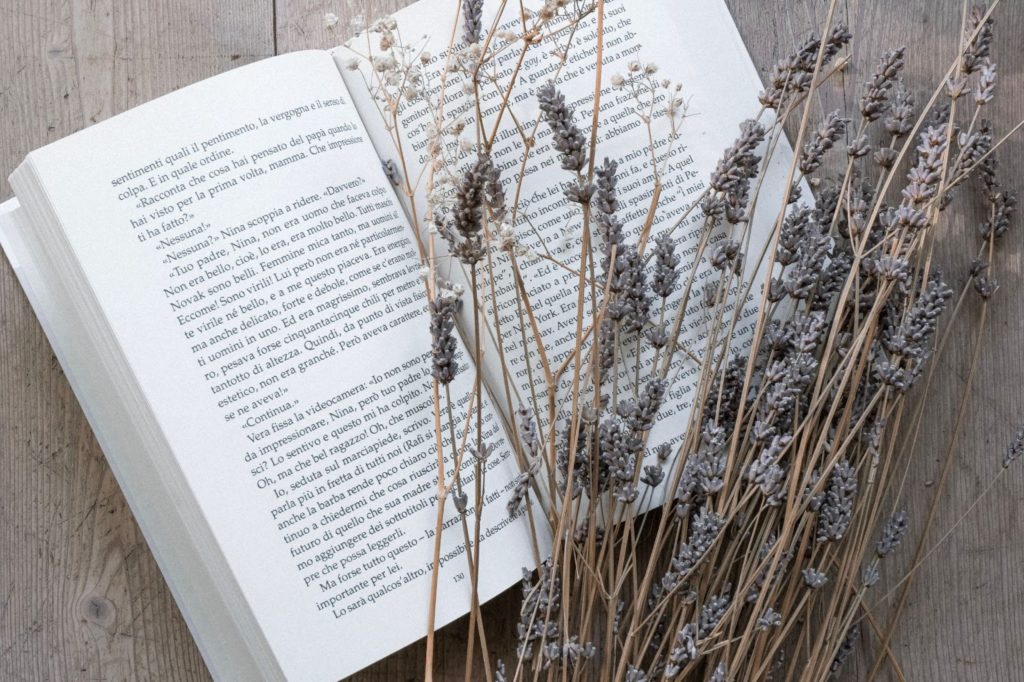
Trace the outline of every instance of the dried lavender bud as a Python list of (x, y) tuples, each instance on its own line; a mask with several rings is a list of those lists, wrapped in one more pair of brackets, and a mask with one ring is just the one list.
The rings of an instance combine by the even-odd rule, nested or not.
[(770, 582), (767, 578), (772, 563), (766, 560), (774, 550), (778, 539), (774, 531), (758, 551), (758, 562), (762, 567), (755, 576), (753, 582), (746, 595), (745, 599), (746, 603), (754, 603), (759, 597), (762, 589), (766, 583), (773, 585), (777, 584), (785, 575), (787, 568), (793, 557), (792, 551), (788, 551), (781, 554), (778, 559), (774, 576)]
[(974, 288), (981, 298), (986, 301), (992, 298), (992, 297), (999, 288), (998, 282), (993, 278), (984, 275), (980, 275), (974, 278), (973, 283)]
[(942, 162), (943, 155), (948, 145), (948, 141), (943, 128), (933, 126), (921, 133), (917, 163), (908, 173), (909, 184), (903, 191), (903, 197), (912, 204), (919, 204), (934, 196), (941, 176)]
[(664, 469), (658, 465), (646, 465), (641, 478), (641, 482), (650, 487), (653, 488), (657, 487), (664, 480), (665, 474)]
[(520, 621), (517, 626), (518, 634), (517, 653), (521, 659), (531, 660), (534, 654), (533, 648), (535, 641), (555, 641), (560, 637), (559, 614), (561, 603), (561, 583), (558, 569), (547, 559), (537, 569), (537, 582), (533, 583), (531, 572), (523, 568), (522, 592), (523, 598), (520, 615)]
[(669, 332), (665, 323), (661, 323), (652, 326), (646, 330), (645, 337), (653, 349), (660, 350), (667, 346), (669, 341)]
[(825, 273), (825, 266), (831, 254), (834, 242), (830, 236), (816, 231), (806, 232), (795, 254), (796, 261), (785, 271), (782, 282), (785, 292), (794, 299), (801, 300), (809, 298), (814, 292)]
[(675, 252), (675, 244), (669, 233), (661, 233), (655, 240), (655, 262), (654, 271), (651, 283), (651, 288), (655, 295), (667, 299), (673, 292), (678, 283), (680, 275), (678, 268), (681, 259)]
[(914, 302), (904, 319), (896, 329), (883, 326), (881, 341), (887, 352), (906, 358), (921, 359), (927, 354), (931, 340), (937, 328), (937, 320), (945, 310), (953, 292), (944, 282), (940, 271), (934, 271), (924, 289)]
[(667, 443), (661, 443), (655, 450), (655, 455), (659, 463), (665, 464), (671, 455), (671, 446)]
[(834, 144), (845, 132), (847, 122), (840, 117), (840, 112), (836, 110), (827, 115), (813, 137), (805, 146), (799, 162), (799, 169), (805, 176), (819, 169), (826, 153), (833, 148)]
[(690, 573), (699, 563), (704, 556), (713, 546), (725, 524), (725, 520), (705, 505), (692, 518), (687, 542), (680, 549), (671, 561), (671, 570), (681, 578)]
[(776, 262), (784, 266), (794, 263), (797, 259), (797, 253), (807, 234), (812, 228), (812, 222), (813, 210), (805, 206), (801, 206), (789, 212), (785, 217), (779, 235), (776, 253)]
[(475, 445), (469, 445), (468, 450), (473, 459), (481, 464), (486, 463), (491, 454), (495, 451), (496, 447), (495, 445), (488, 443), (483, 443), (479, 448)]
[(438, 295), (429, 303), (430, 321), (430, 328), (432, 339), (432, 375), (435, 380), (442, 385), (450, 383), (456, 375), (458, 370), (456, 355), (457, 344), (453, 332), (455, 324), (454, 317), (457, 306), (457, 299), (444, 295)]
[(870, 588), (876, 584), (880, 578), (878, 563), (877, 561), (873, 561), (865, 567), (863, 572), (862, 581), (865, 587)]
[[(721, 620), (728, 608), (730, 599), (726, 593), (719, 595), (712, 595), (707, 602), (702, 608), (698, 624), (698, 636), (703, 639), (710, 635)], [(727, 591), (729, 588), (728, 584), (723, 587)]]
[(584, 207), (589, 204), (595, 192), (595, 186), (582, 180), (578, 180), (565, 186), (563, 193), (569, 202), (579, 204)]
[(580, 173), (586, 164), (585, 138), (573, 120), (573, 109), (566, 104), (564, 96), (558, 91), (552, 83), (547, 83), (539, 89), (537, 95), (541, 111), (553, 134), (553, 146), (560, 155), (561, 165), (563, 169)]
[(975, 101), (978, 106), (982, 106), (991, 102), (994, 96), (997, 79), (997, 69), (995, 64), (986, 59), (981, 69), (981, 74), (979, 78), (978, 84), (974, 91), (974, 95)]
[(914, 125), (914, 101), (913, 94), (903, 87), (902, 83), (898, 83), (892, 96), (891, 103), (884, 121), (885, 130), (896, 138), (901, 138), (910, 133)]
[(646, 671), (631, 664), (627, 666), (624, 682), (653, 682), (653, 679), (648, 675)]
[(981, 6), (974, 6), (970, 11), (967, 24), (965, 28), (965, 37), (969, 39), (977, 32), (976, 36), (969, 41), (964, 51), (961, 65), (963, 73), (970, 74), (980, 70), (990, 57), (994, 31), (994, 22), (990, 17), (983, 22), (981, 22), (986, 12)]
[(472, 44), (479, 42), (482, 29), (481, 19), (482, 15), (483, 0), (462, 0), (463, 28), (463, 39), (465, 43)]
[(1013, 462), (1024, 454), (1024, 427), (1016, 433), (1014, 439), (1008, 447), (1002, 463), (1003, 468), (1007, 468)]
[(720, 491), (724, 485), (724, 479), (726, 459), (725, 446), (725, 431), (710, 418), (705, 424), (702, 433), (703, 446), (696, 452), (687, 457), (680, 479), (677, 495), (683, 504), (688, 506), (693, 504), (704, 503), (707, 497)]
[(833, 661), (830, 667), (830, 671), (833, 675), (838, 672), (852, 652), (857, 640), (860, 636), (860, 628), (859, 624), (854, 624), (848, 631), (842, 643), (839, 648)]
[(648, 289), (643, 261), (635, 245), (624, 246), (616, 259), (614, 275), (609, 289), (619, 297), (626, 310), (622, 325), (623, 330), (628, 333), (640, 331), (647, 322), (650, 315), (651, 298)]
[(482, 187), (484, 204), (492, 211), (495, 221), (499, 222), (504, 219), (506, 212), (506, 204), (504, 191), (502, 188), (500, 171), (494, 164), (490, 154), (479, 154), (479, 166), (482, 179)]
[(853, 158), (861, 158), (867, 155), (871, 150), (871, 146), (866, 135), (861, 135), (852, 141), (847, 147), (847, 155)]
[(508, 682), (506, 667), (504, 661), (501, 659), (497, 659), (494, 672), (494, 682)]
[(468, 500), (468, 496), (464, 493), (454, 492), (456, 493), (452, 493), (453, 502), (456, 509), (459, 514), (464, 514), (467, 508)]
[(669, 652), (668, 659), (669, 663), (665, 666), (664, 673), (665, 677), (670, 679), (678, 675), (681, 671), (683, 666), (690, 661), (698, 659), (699, 653), (696, 645), (697, 635), (697, 625), (693, 623), (687, 623), (678, 631), (675, 641), (676, 646)]
[[(768, 80), (768, 88), (760, 94), (759, 100), (766, 108), (779, 110), (787, 104), (793, 96), (803, 92), (809, 88), (821, 46), (820, 39), (812, 34), (800, 47), (796, 52), (778, 61), (773, 67)], [(840, 23), (835, 26), (828, 37), (823, 52), (822, 67), (828, 64), (850, 40), (852, 36), (845, 24)]]
[(481, 154), (473, 165), (466, 170), (455, 191), (455, 204), (450, 225), (440, 223), (437, 228), (446, 241), (452, 254), (468, 266), (477, 263), (484, 255), (482, 224), (483, 219), (484, 187), (488, 168), (492, 165), (488, 156)]
[(758, 617), (756, 623), (757, 629), (764, 631), (774, 627), (779, 627), (782, 623), (782, 618), (781, 614), (771, 607), (768, 607), (762, 615)]
[(720, 270), (733, 269), (733, 263), (739, 254), (739, 243), (732, 240), (725, 240), (715, 245), (710, 256), (710, 263), (716, 269)]
[(720, 662), (716, 667), (711, 677), (709, 678), (708, 682), (727, 682), (727, 670), (725, 662)]
[(756, 153), (758, 146), (764, 141), (766, 132), (762, 125), (751, 119), (740, 124), (740, 136), (724, 153), (711, 176), (710, 183), (712, 191), (730, 194), (738, 194), (740, 186), (745, 184), (756, 175), (761, 159)]
[(801, 573), (805, 584), (812, 589), (820, 589), (829, 581), (826, 574), (814, 568), (809, 567), (803, 570)]
[(994, 141), (991, 124), (988, 120), (983, 120), (976, 131), (968, 135), (962, 133), (959, 137), (958, 141), (960, 148), (959, 159), (951, 172), (952, 181), (950, 187), (954, 186), (962, 182), (962, 177), (970, 173), (988, 154), (992, 148)]
[(648, 431), (652, 428), (668, 387), (667, 381), (656, 378), (652, 378), (646, 383), (633, 412), (629, 415), (627, 422), (631, 429), (639, 433)]
[(532, 411), (522, 404), (517, 410), (520, 443), (529, 457), (535, 459), (541, 454), (541, 440), (534, 420)]
[(873, 160), (881, 167), (887, 169), (891, 169), (895, 164), (898, 154), (896, 150), (888, 147), (884, 147), (878, 149), (873, 156)]
[(617, 162), (606, 157), (601, 165), (595, 167), (596, 190), (594, 201), (594, 208), (601, 213), (608, 214), (614, 214), (619, 208), (616, 185), (617, 185)]
[(511, 495), (507, 505), (507, 512), (510, 517), (516, 516), (519, 512), (527, 496), (529, 490), (529, 486), (533, 476), (532, 468), (517, 475)]
[(838, 462), (832, 472), (823, 503), (819, 512), (816, 536), (818, 542), (842, 540), (851, 520), (853, 511), (853, 501), (857, 491), (858, 484), (856, 471), (847, 460), (843, 459)]
[(746, 474), (748, 480), (759, 487), (765, 498), (765, 503), (771, 507), (779, 507), (785, 499), (786, 495), (785, 469), (779, 464), (779, 460), (792, 439), (788, 436), (774, 436), (769, 445), (762, 450), (757, 459), (751, 463)]
[(989, 198), (992, 208), (991, 217), (978, 228), (983, 238), (998, 238), (1004, 235), (1009, 228), (1011, 220), (1016, 211), (1017, 203), (1017, 193), (1007, 190), (1001, 190), (991, 194)]
[(876, 553), (879, 558), (884, 558), (895, 552), (907, 530), (907, 513), (904, 511), (896, 511), (889, 519), (883, 529), (882, 535), (876, 546)]
[(399, 170), (395, 162), (389, 159), (382, 160), (382, 169), (387, 179), (393, 186), (398, 187), (401, 183), (401, 178)]
[(602, 266), (606, 275), (608, 271), (613, 252), (619, 252), (624, 244), (623, 223), (615, 216), (619, 206), (616, 189), (618, 164), (613, 160), (605, 158), (602, 164), (595, 168), (595, 187), (593, 197), (594, 216), (598, 229), (598, 233), (602, 241)]
[(882, 56), (870, 81), (866, 83), (866, 90), (860, 104), (860, 112), (866, 121), (875, 121), (883, 115), (888, 107), (888, 95), (904, 64), (905, 47), (887, 52)]
[(616, 337), (615, 332), (616, 326), (616, 322), (608, 316), (602, 318), (599, 330), (598, 338), (599, 348), (599, 363), (601, 371), (601, 378), (603, 382), (608, 376), (615, 364), (616, 354)]

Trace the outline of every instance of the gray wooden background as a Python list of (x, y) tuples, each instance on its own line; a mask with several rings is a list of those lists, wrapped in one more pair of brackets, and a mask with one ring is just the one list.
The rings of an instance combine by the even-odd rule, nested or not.
[[(0, 259), (0, 680), (207, 680), (209, 675), (50, 348), (6, 260)], [(0, 199), (12, 194), (5, 177), (32, 149), (167, 92), (248, 62), (297, 49), (330, 47), (342, 41), (350, 18), (361, 13), (369, 19), (407, 3), (397, 0), (0, 0)], [(893, 647), (909, 680), (1024, 681), (1024, 470), (1023, 466), (1004, 476), (921, 570)], [(949, 487), (933, 538), (954, 524), (994, 477), (1006, 443), (1024, 416), (1024, 287), (1021, 276), (1021, 221), (1001, 245), (996, 276), (1002, 282)], [(834, 99), (855, 103), (854, 95), (884, 48), (907, 45), (911, 87), (928, 92), (953, 56), (960, 23), (961, 0), (842, 0), (842, 14), (855, 32), (855, 58)], [(940, 368), (915, 470), (910, 479), (908, 504), (915, 532), (926, 512), (969, 365), (970, 335), (978, 312), (970, 309)], [(761, 73), (824, 19), (826, 0), (727, 0)], [(1024, 1), (1004, 0), (998, 14), (996, 55), (1002, 79), (992, 117), (1004, 131), (1024, 117)], [(953, 282), (962, 282), (976, 245), (976, 213), (970, 212), (943, 236), (939, 256)], [(415, 645), (358, 675), (359, 680), (412, 680), (421, 677), (422, 645)], [(440, 661), (452, 679), (460, 679), (465, 627), (461, 622), (440, 637)], [(1024, 140), (1019, 136), (998, 154), (1010, 181), (1024, 182)], [(486, 607), (487, 619), (511, 634), (516, 601), (507, 594)], [(324, 26), (325, 11), (342, 17), (332, 31)]]

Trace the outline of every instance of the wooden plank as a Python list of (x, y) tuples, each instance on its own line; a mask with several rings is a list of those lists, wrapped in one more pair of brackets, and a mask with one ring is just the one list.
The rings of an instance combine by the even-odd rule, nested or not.
[[(197, 650), (6, 259), (0, 269), (0, 474), (7, 490), (0, 500), (0, 591), (3, 595), (0, 610), (0, 680), (201, 680), (210, 679)], [(30, 150), (169, 91), (273, 53), (272, 6), (269, 0), (257, 3), (244, 0), (8, 0), (0, 10), (0, 197), (11, 195), (6, 177)]]

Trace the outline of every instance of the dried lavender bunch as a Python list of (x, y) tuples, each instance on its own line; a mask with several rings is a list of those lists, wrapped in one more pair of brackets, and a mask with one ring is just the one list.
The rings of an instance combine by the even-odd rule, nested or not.
[[(660, 220), (673, 142), (686, 101), (654, 65), (637, 61), (609, 81), (635, 108), (651, 139), (648, 163), (604, 157), (602, 130), (582, 132), (571, 105), (552, 81), (538, 88), (540, 141), (550, 131), (550, 150), (537, 146), (528, 121), (515, 121), (523, 149), (499, 145), (491, 112), (508, 117), (504, 101), (483, 108), (479, 84), (491, 78), (502, 100), (518, 101), (513, 83), (503, 92), (503, 64), (566, 29), (582, 28), (588, 5), (550, 0), (518, 29), (483, 32), (480, 1), (461, 0), (463, 40), (445, 69), (473, 102), (450, 118), (433, 113), (428, 215), (445, 244), (431, 242), (433, 282), (443, 262), (467, 269), (473, 281), (473, 324), (485, 323), (499, 353), (520, 473), (500, 494), (507, 513), (549, 533), (553, 545), (535, 547), (541, 566), (525, 573), (516, 652), (505, 651), (492, 677), (521, 680), (549, 676), (607, 680), (828, 679), (860, 642), (868, 591), (882, 579), (881, 563), (911, 537), (905, 513), (881, 514), (904, 505), (897, 482), (914, 456), (915, 418), (905, 396), (918, 384), (929, 383), (950, 324), (977, 300), (963, 298), (973, 288), (985, 302), (997, 300), (995, 245), (1014, 226), (1017, 197), (997, 179), (998, 126), (987, 120), (1000, 93), (992, 46), (993, 25), (982, 10), (971, 10), (955, 77), (924, 98), (902, 81), (909, 53), (904, 47), (884, 53), (850, 107), (813, 119), (818, 89), (831, 86), (837, 58), (852, 39), (845, 25), (828, 26), (775, 65), (757, 104), (681, 218)], [(989, 213), (977, 228), (983, 241), (958, 296), (931, 257), (969, 191), (980, 187)], [(442, 296), (431, 301), (432, 375), (446, 388), (455, 374), (454, 311)], [(520, 192), (535, 160), (547, 152), (568, 173), (556, 204), (536, 213)], [(765, 187), (785, 128), (803, 124), (789, 187)], [(443, 423), (475, 441), (479, 423), (441, 404)], [(495, 461), (487, 447), (467, 441), (461, 453), (482, 471)], [(545, 338), (556, 308), (579, 323)], [(478, 507), (458, 488), (451, 498), (465, 521)], [(535, 226), (560, 222), (558, 244)], [(1016, 441), (1005, 456), (1004, 469), (1024, 451)], [(568, 44), (547, 53), (568, 65)], [(384, 74), (410, 73), (399, 58)], [(789, 202), (776, 208), (766, 197), (785, 194)], [(572, 288), (571, 303), (556, 297), (562, 287)], [(380, 26), (382, 42), (398, 29)], [(506, 194), (497, 163), (508, 172)]]

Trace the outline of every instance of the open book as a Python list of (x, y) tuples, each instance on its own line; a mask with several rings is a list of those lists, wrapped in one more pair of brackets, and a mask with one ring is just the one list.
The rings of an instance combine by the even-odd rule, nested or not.
[[(425, 636), (434, 540), (437, 462), (426, 306), (415, 224), (380, 166), (396, 152), (361, 71), (345, 68), (352, 54), (343, 48), (279, 55), (179, 90), (31, 153), (10, 178), (18, 198), (2, 205), (0, 239), (215, 678), (335, 681)], [(669, 168), (657, 225), (673, 221), (691, 202), (743, 119), (752, 115), (760, 82), (722, 0), (606, 0), (606, 74), (623, 71), (634, 58), (654, 62), (686, 86), (692, 113)], [(504, 502), (519, 470), (507, 436), (522, 386), (501, 382), (494, 352), (486, 352), (483, 402), (488, 441), (497, 447), (488, 462), (487, 497), (497, 502), (484, 513), (479, 592), (483, 601), (514, 584), (539, 555), (524, 521), (504, 513)], [(623, 202), (630, 217), (643, 216), (650, 199), (629, 182), (650, 172), (641, 127), (631, 125), (632, 103), (608, 88), (601, 116), (606, 123), (599, 152), (621, 163)], [(536, 249), (569, 250), (556, 189), (566, 179), (555, 164), (526, 178), (522, 199), (529, 204)], [(427, 69), (441, 70), (457, 18), (452, 0), (424, 0), (395, 15), (400, 29), (435, 55)], [(446, 522), (441, 557), (437, 626), (468, 612), (470, 590), (459, 525)], [(592, 18), (574, 40), (580, 53), (559, 76), (559, 85), (588, 126), (594, 78)], [(571, 342), (576, 282), (551, 269), (540, 324)], [(522, 122), (536, 119), (535, 89), (551, 78), (550, 55), (538, 50), (523, 65), (514, 111)], [(427, 163), (424, 123), (411, 114), (399, 133), (412, 165)], [(686, 373), (675, 383), (667, 409), (686, 414)], [(468, 395), (472, 371), (464, 371), (453, 394)], [(498, 19), (514, 28), (521, 3), (509, 3), (509, 16)]]

